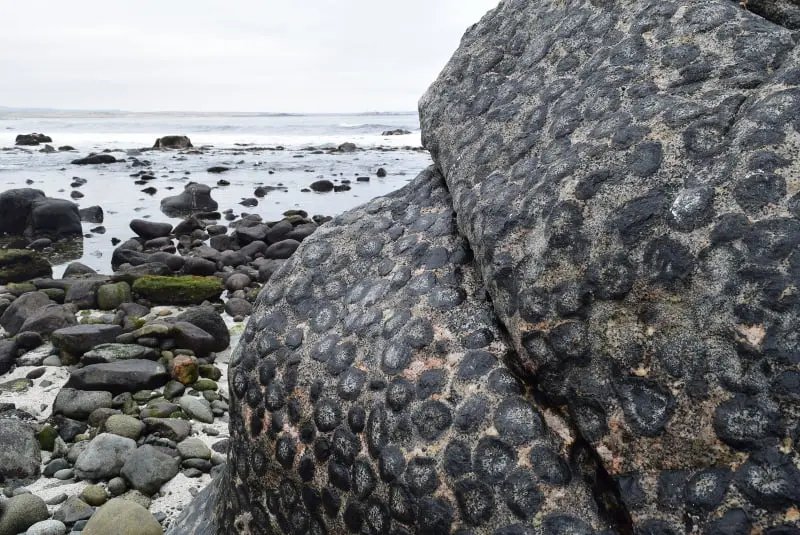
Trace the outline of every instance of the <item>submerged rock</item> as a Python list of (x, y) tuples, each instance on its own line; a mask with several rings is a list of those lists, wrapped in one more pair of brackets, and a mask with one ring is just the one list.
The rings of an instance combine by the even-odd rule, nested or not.
[(0, 250), (0, 284), (6, 284), (10, 282), (21, 282), (41, 277), (46, 278), (52, 276), (52, 268), (48, 260), (36, 252), (30, 250), (10, 249)]
[(70, 163), (77, 165), (83, 165), (104, 164), (115, 163), (119, 161), (113, 156), (109, 154), (92, 154), (86, 157), (74, 160)]

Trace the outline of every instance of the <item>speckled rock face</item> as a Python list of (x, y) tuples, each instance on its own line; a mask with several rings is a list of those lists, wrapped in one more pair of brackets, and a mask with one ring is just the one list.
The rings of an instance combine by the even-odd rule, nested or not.
[(620, 525), (644, 533), (737, 533), (788, 522), (796, 526), (800, 484), (797, 453), (800, 345), (800, 218), (800, 56), (789, 31), (726, 1), (676, 2), (667, 0), (610, 2), (556, 1), (507, 1), (468, 31), (459, 50), (420, 103), (424, 139), (453, 196), (459, 228), (471, 245), (497, 314), (515, 346), (512, 359), (537, 388), (546, 406), (562, 408), (612, 477), (630, 519)]
[(395, 195), (377, 199), (321, 228), (272, 278), (262, 294), (232, 361), (231, 380), (232, 393), (231, 436), (227, 500), (221, 512), (222, 522), (236, 533), (410, 533), (441, 534), (464, 528), (471, 533), (523, 533), (542, 525), (574, 525), (588, 533), (604, 526), (588, 488), (572, 471), (567, 456), (572, 439), (567, 425), (556, 414), (544, 414), (503, 362), (508, 353), (465, 240), (457, 236), (450, 200), (440, 175), (430, 170)]
[[(424, 140), (437, 165), (402, 190), (337, 218), (307, 239), (264, 288), (231, 365), (231, 452), (228, 472), (190, 511), (195, 528), (171, 533), (489, 534), (494, 535), (641, 534), (798, 534), (800, 498), (800, 370), (800, 162), (800, 55), (789, 31), (726, 0), (683, 1), (508, 0), (468, 31), (458, 51), (420, 103)], [(214, 524), (204, 504), (216, 503)]]

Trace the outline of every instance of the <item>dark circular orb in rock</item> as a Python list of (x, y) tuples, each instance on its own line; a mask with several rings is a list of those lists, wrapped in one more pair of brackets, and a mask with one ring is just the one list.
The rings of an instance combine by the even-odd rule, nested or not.
[(494, 493), (491, 487), (480, 481), (473, 479), (466, 479), (456, 482), (454, 487), (456, 498), (462, 517), (467, 524), (475, 526), (486, 523), (491, 518), (495, 508), (494, 497)]
[(429, 441), (437, 440), (445, 432), (450, 428), (453, 420), (452, 412), (449, 406), (442, 402), (437, 400), (428, 400), (423, 403), (413, 415), (413, 421), (417, 431), (422, 438)]
[(386, 401), (388, 406), (393, 410), (397, 412), (404, 410), (413, 400), (415, 393), (415, 386), (407, 379), (400, 377), (392, 380), (386, 391)]
[(464, 433), (474, 433), (481, 429), (487, 421), (489, 416), (489, 405), (487, 399), (481, 395), (477, 395), (468, 398), (457, 407), (454, 422), (457, 429)]
[(394, 445), (389, 445), (381, 452), (378, 460), (379, 472), (381, 479), (386, 482), (390, 482), (400, 479), (405, 470), (406, 466), (406, 459), (399, 447)]
[(497, 483), (504, 480), (510, 470), (516, 465), (517, 459), (517, 454), (514, 448), (499, 439), (491, 437), (484, 437), (478, 443), (473, 455), (474, 472), (484, 481), (492, 483)]
[(530, 465), (537, 477), (544, 482), (549, 484), (562, 486), (567, 485), (571, 481), (572, 473), (567, 461), (557, 453), (550, 448), (545, 446), (534, 446), (531, 450), (529, 456)]
[(712, 510), (718, 506), (724, 498), (725, 494), (732, 479), (732, 473), (726, 469), (720, 469), (715, 468), (701, 471), (694, 475), (686, 484), (684, 492), (686, 501), (688, 506), (693, 509), (708, 510)]
[(419, 497), (433, 493), (440, 486), (440, 480), (436, 468), (436, 460), (431, 458), (423, 457), (414, 457), (409, 461), (405, 471), (404, 480), (412, 494)]
[(321, 400), (315, 405), (314, 414), (314, 420), (317, 427), (321, 432), (332, 431), (341, 423), (342, 417), (341, 408), (335, 400), (327, 398)]
[(505, 497), (506, 504), (513, 513), (518, 517), (524, 520), (528, 520), (536, 515), (544, 498), (543, 494), (537, 485), (533, 474), (526, 470), (522, 469), (517, 469), (510, 474), (503, 484), (503, 494)]
[(520, 446), (541, 437), (544, 431), (544, 424), (540, 415), (524, 398), (512, 397), (502, 401), (495, 411), (493, 422), (499, 437), (510, 444)]

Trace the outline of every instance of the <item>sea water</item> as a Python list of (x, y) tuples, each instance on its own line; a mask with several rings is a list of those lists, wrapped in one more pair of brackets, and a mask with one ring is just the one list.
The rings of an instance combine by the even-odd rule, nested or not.
[[(212, 196), (219, 204), (219, 212), (231, 208), (234, 214), (259, 214), (266, 221), (277, 221), (287, 209), (303, 209), (312, 214), (334, 216), (401, 187), (431, 163), (429, 155), (420, 148), (419, 122), (415, 113), (388, 113), (343, 115), (224, 114), (14, 111), (0, 110), (0, 190), (23, 187), (42, 189), (50, 197), (69, 198), (74, 190), (83, 196), (73, 199), (80, 207), (99, 205), (106, 211), (101, 230), (98, 224), (83, 223), (85, 237), (77, 253), (52, 258), (59, 274), (68, 261), (78, 260), (102, 272), (110, 272), (111, 238), (125, 240), (135, 235), (128, 226), (132, 219), (140, 218), (177, 223), (181, 219), (167, 217), (158, 209), (162, 198), (178, 194), (190, 180), (213, 186)], [(43, 146), (14, 147), (15, 135), (34, 132), (50, 135), (53, 147), (72, 146), (76, 151), (49, 153), (39, 152)], [(197, 151), (147, 150), (163, 135), (188, 135)], [(302, 192), (313, 182), (324, 178), (340, 184), (350, 180), (351, 191), (324, 193)], [(124, 163), (83, 166), (71, 164), (72, 160), (106, 150)], [(244, 207), (239, 203), (251, 197), (257, 185), (281, 187), (258, 201), (258, 207)], [(157, 178), (144, 185), (136, 185), (134, 175), (144, 169)], [(359, 151), (341, 154), (332, 150), (346, 142), (355, 143)], [(231, 170), (219, 175), (206, 172), (208, 167), (227, 166)], [(399, 129), (410, 131), (407, 135), (384, 136), (382, 132)], [(75, 176), (87, 180), (84, 186), (71, 188)], [(388, 172), (382, 179), (376, 175), (380, 167)], [(153, 195), (141, 191), (147, 187), (157, 188)], [(134, 167), (134, 158), (148, 165)], [(356, 177), (369, 177), (369, 182), (358, 182)]]

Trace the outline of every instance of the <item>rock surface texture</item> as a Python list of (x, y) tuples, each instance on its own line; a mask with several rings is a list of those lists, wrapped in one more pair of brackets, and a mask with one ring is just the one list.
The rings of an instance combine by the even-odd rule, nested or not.
[(423, 139), (436, 164), (402, 190), (334, 219), (311, 235), (264, 286), (231, 364), (230, 461), (224, 477), (202, 495), (170, 533), (660, 534), (798, 533), (800, 494), (800, 387), (800, 192), (800, 55), (790, 31), (731, 2), (506, 0), (467, 32), (458, 51), (420, 103)]

